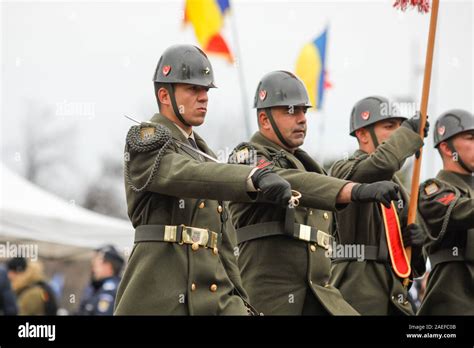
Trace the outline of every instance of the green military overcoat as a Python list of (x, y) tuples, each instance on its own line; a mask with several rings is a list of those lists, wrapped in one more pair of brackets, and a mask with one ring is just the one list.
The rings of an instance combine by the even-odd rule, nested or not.
[[(247, 296), (242, 286), (234, 250), (227, 212), (224, 200), (251, 201), (246, 184), (247, 179), (252, 169), (247, 166), (214, 163), (190, 150), (173, 142), (162, 157), (157, 170), (145, 191), (135, 193), (126, 179), (126, 194), (129, 218), (137, 231), (145, 226), (153, 226), (147, 231), (150, 237), (135, 243), (118, 290), (115, 306), (115, 315), (200, 315), (247, 314), (247, 309), (243, 301)], [(154, 240), (154, 226), (179, 226), (182, 225), (205, 229), (217, 233), (218, 237), (216, 248), (200, 246), (196, 248), (190, 243), (159, 241)], [(160, 149), (139, 152), (128, 149), (130, 181), (137, 187), (142, 187), (150, 176), (155, 159)], [(175, 124), (162, 115), (156, 114), (150, 121), (169, 129), (173, 139), (186, 143), (187, 139)], [(205, 153), (215, 157), (204, 141), (198, 134), (194, 133), (197, 146)]]
[(420, 186), (419, 210), (427, 224), (430, 235), (426, 242), (425, 247), (432, 265), (432, 269), (428, 277), (427, 287), (418, 315), (474, 315), (474, 176), (460, 174), (444, 170), (441, 170), (435, 179), (428, 180)]
[[(244, 286), (248, 293), (250, 301), (255, 308), (266, 315), (292, 315), (313, 314), (354, 315), (358, 314), (342, 297), (339, 291), (329, 284), (331, 263), (329, 253), (330, 243), (316, 243), (298, 239), (285, 235), (274, 235), (242, 242), (239, 246), (239, 254), (238, 261)], [(336, 210), (336, 197), (343, 186), (349, 182), (326, 176), (323, 170), (307, 153), (299, 148), (293, 155), (257, 132), (248, 143), (244, 143), (236, 149), (237, 157), (240, 151), (252, 150), (259, 165), (266, 165), (290, 183), (293, 189), (301, 193), (300, 205), (294, 209), (294, 223), (310, 226), (329, 234), (333, 223), (332, 211)], [(245, 227), (254, 228), (259, 234), (264, 223), (278, 222), (284, 225), (286, 209), (262, 203), (254, 204), (231, 202), (229, 205), (233, 222), (239, 238)]]
[[(379, 248), (380, 260), (335, 260), (332, 269), (332, 275), (331, 284), (339, 289), (348, 302), (363, 315), (384, 315), (397, 314), (414, 315), (413, 310), (407, 298), (407, 288), (403, 286), (401, 279), (396, 275), (390, 265), (384, 238), (385, 233), (382, 212), (379, 204), (373, 203), (352, 203), (346, 208), (337, 213), (338, 230), (336, 238), (340, 245), (354, 245), (372, 248)], [(335, 162), (331, 169), (331, 176), (363, 183), (369, 183), (385, 180), (391, 180), (400, 185), (402, 198), (406, 207), (409, 203), (409, 198), (406, 190), (395, 174), (403, 165), (406, 159), (414, 154), (423, 144), (419, 135), (404, 127), (399, 127), (389, 139), (378, 146), (373, 154), (369, 155), (359, 149), (348, 159)], [(424, 273), (424, 261), (420, 253), (413, 253), (412, 266), (416, 277)]]

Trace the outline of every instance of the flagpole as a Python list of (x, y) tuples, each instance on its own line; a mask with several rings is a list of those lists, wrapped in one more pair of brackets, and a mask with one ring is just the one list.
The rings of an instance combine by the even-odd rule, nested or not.
[[(433, 0), (432, 2), (426, 54), (420, 112), (420, 120), (419, 135), (422, 140), (424, 137), (424, 130), (427, 119), (427, 113), (429, 98), (435, 43), (438, 16), (440, 0)], [(418, 204), (419, 185), (421, 170), (421, 166), (423, 155), (423, 148), (420, 148), (417, 156), (414, 161), (411, 185), (410, 200), (408, 210), (408, 218), (407, 225), (415, 224)], [(409, 6), (417, 7), (420, 12), (429, 12), (429, 0), (410, 0), (396, 0), (394, 6), (404, 10)], [(410, 263), (412, 254), (411, 246), (405, 248), (407, 258)], [(411, 279), (405, 278), (403, 282), (406, 287)]]
[[(322, 90), (318, 92), (317, 108), (315, 113), (320, 115), (321, 119), (320, 133), (321, 141), (320, 140), (321, 145), (320, 152), (321, 152), (320, 163), (324, 169), (324, 162), (326, 158), (324, 139), (325, 130), (326, 124), (326, 120), (325, 113), (322, 108), (322, 102), (326, 88), (326, 84), (327, 82), (326, 78), (327, 60), (328, 53), (327, 52), (328, 42), (327, 44), (328, 39), (329, 27), (329, 22), (326, 22), (323, 33), (326, 36), (325, 41), (324, 50), (325, 50), (323, 59), (325, 64), (321, 68), (321, 73), (323, 77), (323, 83)], [(321, 99), (321, 106), (319, 103), (319, 99)]]
[(252, 133), (251, 129), (250, 116), (248, 111), (250, 106), (248, 96), (246, 91), (246, 87), (245, 78), (243, 71), (242, 57), (240, 52), (240, 48), (238, 35), (235, 20), (235, 7), (231, 6), (230, 9), (231, 13), (230, 14), (231, 29), (234, 43), (234, 50), (236, 58), (234, 64), (236, 66), (238, 75), (242, 106), (242, 110), (244, 118), (244, 122), (246, 134), (246, 138), (248, 139), (251, 137)]
[(318, 114), (321, 119), (321, 123), (319, 128), (320, 132), (320, 148), (318, 152), (321, 154), (319, 158), (319, 162), (321, 163), (322, 167), (324, 167), (324, 162), (326, 158), (326, 155), (324, 151), (324, 143), (325, 125), (326, 127), (325, 121), (326, 119), (323, 111), (318, 109), (318, 110), (314, 111), (317, 116)]
[[(427, 113), (431, 79), (433, 62), (435, 40), (439, 6), (439, 0), (433, 0), (430, 22), (428, 42), (426, 55), (425, 70), (423, 84), (421, 103), (421, 109), (420, 136), (423, 140), (423, 133), (427, 117)], [(419, 188), (419, 184), (422, 158), (423, 152), (423, 148), (420, 148), (418, 158), (415, 159), (412, 180), (408, 218), (408, 224), (414, 223), (416, 218)]]

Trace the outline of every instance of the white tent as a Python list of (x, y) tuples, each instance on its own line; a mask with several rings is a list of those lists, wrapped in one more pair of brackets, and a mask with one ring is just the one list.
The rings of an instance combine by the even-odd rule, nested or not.
[(63, 257), (85, 256), (90, 250), (106, 244), (112, 244), (124, 251), (131, 250), (133, 243), (133, 228), (130, 223), (124, 220), (108, 217), (69, 203), (45, 191), (19, 176), (0, 163), (0, 240), (7, 241), (33, 241), (38, 244), (39, 256), (52, 258)]

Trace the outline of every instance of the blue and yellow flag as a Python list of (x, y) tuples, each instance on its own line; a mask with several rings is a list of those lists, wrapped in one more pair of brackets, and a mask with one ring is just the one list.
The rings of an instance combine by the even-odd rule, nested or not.
[(326, 53), (327, 35), (328, 29), (326, 28), (323, 33), (311, 42), (307, 43), (302, 49), (296, 63), (295, 73), (305, 84), (312, 104), (316, 110), (321, 110), (322, 108), (325, 89), (329, 88), (330, 84), (326, 79)]
[(224, 16), (225, 14), (230, 8), (229, 0), (185, 0), (185, 9), (184, 22), (192, 24), (198, 41), (200, 45), (206, 53), (214, 54), (218, 54), (233, 62), (233, 57), (227, 44), (220, 32), (223, 26)]

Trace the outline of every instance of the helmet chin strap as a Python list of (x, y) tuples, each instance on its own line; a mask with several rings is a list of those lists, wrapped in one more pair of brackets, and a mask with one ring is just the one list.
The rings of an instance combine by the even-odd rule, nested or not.
[(376, 134), (375, 135), (374, 125), (369, 125), (371, 126), (367, 127), (372, 140), (374, 145), (374, 148), (376, 148), (380, 145), (379, 144)]
[(468, 167), (462, 159), (461, 157), (455, 148), (453, 143), (453, 139), (448, 139), (446, 142), (449, 148), (453, 154), (456, 153), (457, 155), (457, 161), (463, 169), (464, 169), (469, 173), (473, 173), (474, 171), (473, 169)]
[(270, 121), (271, 124), (274, 131), (281, 143), (289, 149), (291, 149), (291, 147), (286, 141), (279, 130), (277, 125), (276, 125), (275, 121), (271, 112), (271, 108), (265, 108), (265, 113)]
[(172, 83), (168, 83), (170, 84), (167, 84), (167, 89), (170, 96), (170, 98), (173, 110), (176, 116), (182, 124), (183, 124), (188, 127), (193, 127), (187, 122), (186, 122), (184, 118), (180, 112), (176, 102), (174, 86)]

